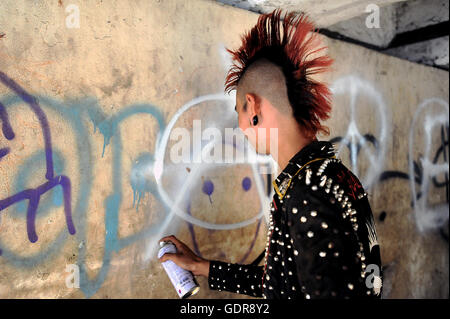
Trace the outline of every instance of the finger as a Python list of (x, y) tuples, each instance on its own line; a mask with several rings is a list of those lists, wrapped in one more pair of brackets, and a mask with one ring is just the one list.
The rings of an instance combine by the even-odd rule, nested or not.
[(162, 238), (159, 240), (160, 242), (163, 241), (168, 241), (177, 240), (177, 238), (173, 235), (168, 235), (170, 236), (166, 236)]
[(176, 245), (177, 250), (182, 250), (184, 244), (180, 241), (173, 235), (168, 236), (164, 237), (159, 241), (170, 241)]
[(160, 239), (159, 242), (160, 243), (166, 241), (173, 242), (171, 243), (175, 244), (175, 246), (177, 249), (178, 252), (178, 248), (175, 242), (175, 236), (171, 235), (170, 236), (166, 236)]
[(178, 259), (178, 255), (174, 253), (166, 253), (161, 257), (159, 258), (160, 262), (164, 262), (168, 260), (170, 260), (176, 263), (177, 264)]

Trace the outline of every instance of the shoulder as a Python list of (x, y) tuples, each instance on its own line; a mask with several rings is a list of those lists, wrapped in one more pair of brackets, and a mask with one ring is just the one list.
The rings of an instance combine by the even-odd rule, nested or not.
[(350, 202), (359, 200), (366, 195), (363, 186), (357, 177), (337, 158), (331, 158), (315, 161), (310, 163), (300, 170), (298, 174), (292, 179), (290, 192), (297, 197), (301, 194), (328, 199), (333, 205), (335, 201), (342, 202)]
[(283, 216), (295, 245), (309, 254), (311, 258), (323, 261), (332, 255), (333, 261), (337, 261), (336, 256), (340, 258), (346, 258), (353, 252), (358, 250), (358, 241), (354, 231), (352, 219), (352, 204), (346, 195), (341, 190), (341, 184), (334, 182), (341, 171), (346, 169), (339, 161), (326, 160), (314, 162), (308, 165), (294, 179), (291, 184), (292, 188), (287, 191), (284, 201), (285, 212)]
[(300, 168), (298, 172), (293, 176), (288, 192), (294, 200), (308, 195), (311, 196), (320, 195), (327, 197), (322, 191), (330, 188), (330, 187), (337, 178), (337, 171), (336, 166), (341, 162), (336, 159), (322, 159), (317, 161), (311, 162)]
[(319, 225), (329, 225), (346, 232), (351, 231), (352, 225), (351, 220), (356, 213), (355, 208), (356, 204), (365, 194), (364, 190), (359, 181), (353, 173), (343, 165), (339, 159), (325, 159), (316, 161), (306, 165), (293, 177), (289, 188), (285, 197), (286, 216), (288, 220), (291, 220), (291, 224), (298, 224), (298, 222), (307, 221), (303, 226), (311, 226), (311, 223)]

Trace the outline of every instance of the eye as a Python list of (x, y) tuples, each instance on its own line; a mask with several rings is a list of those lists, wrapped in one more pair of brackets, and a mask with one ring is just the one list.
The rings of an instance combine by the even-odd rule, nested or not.
[(245, 177), (242, 181), (242, 186), (244, 190), (244, 191), (248, 191), (251, 187), (251, 179), (249, 177)]

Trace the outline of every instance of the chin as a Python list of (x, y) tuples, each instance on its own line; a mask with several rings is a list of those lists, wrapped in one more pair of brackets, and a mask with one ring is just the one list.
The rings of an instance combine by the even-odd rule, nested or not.
[(256, 146), (255, 150), (258, 155), (270, 155), (270, 151), (268, 151), (265, 147), (265, 151), (263, 150), (261, 150)]

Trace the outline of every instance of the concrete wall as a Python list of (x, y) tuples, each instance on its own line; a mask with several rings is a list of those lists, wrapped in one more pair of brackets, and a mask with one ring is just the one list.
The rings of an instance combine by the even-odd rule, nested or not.
[[(172, 142), (165, 143), (165, 139), (175, 127), (192, 128), (193, 119), (202, 119), (202, 128), (236, 126), (233, 97), (223, 95), (223, 82), (230, 63), (223, 47), (237, 48), (242, 33), (257, 21), (256, 14), (208, 1), (100, 1), (19, 2), (10, 0), (0, 3), (0, 100), (6, 112), (1, 113), (0, 156), (0, 201), (11, 200), (9, 207), (0, 210), (0, 298), (178, 298), (161, 265), (155, 258), (155, 245), (160, 236), (174, 233), (204, 258), (249, 263), (263, 250), (265, 243), (267, 204), (271, 196), (267, 175), (260, 173), (256, 164), (216, 165), (171, 164), (167, 157)], [(448, 73), (386, 56), (355, 46), (325, 39), (336, 62), (334, 71), (325, 77), (335, 93), (333, 117), (328, 123), (342, 158), (361, 178), (369, 194), (381, 243), (383, 261), (386, 266), (385, 298), (448, 297)], [(247, 298), (236, 294), (209, 291), (205, 278), (199, 278), (201, 290), (195, 298)], [(77, 265), (80, 270), (80, 288), (68, 288), (65, 281), (71, 273), (66, 265)], [(80, 28), (71, 28), (76, 10), (70, 4), (78, 5), (80, 16)], [(33, 234), (33, 222), (29, 207), (37, 207), (36, 238)], [(156, 165), (162, 157), (164, 167)], [(158, 180), (152, 172), (162, 174)], [(68, 180), (71, 186), (69, 199)]]
[(212, 0), (243, 9), (259, 13), (268, 13), (279, 7), (292, 11), (305, 11), (313, 18), (318, 26), (322, 27), (326, 27), (358, 16), (365, 12), (368, 6), (376, 5), (382, 7), (397, 3), (401, 3), (413, 0), (362, 0), (319, 0), (297, 0), (293, 1), (279, 0)]

